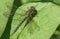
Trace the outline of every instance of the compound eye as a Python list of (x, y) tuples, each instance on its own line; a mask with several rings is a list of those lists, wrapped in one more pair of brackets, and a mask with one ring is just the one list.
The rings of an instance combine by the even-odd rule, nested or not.
[(31, 6), (31, 9), (34, 10), (35, 10), (35, 7)]

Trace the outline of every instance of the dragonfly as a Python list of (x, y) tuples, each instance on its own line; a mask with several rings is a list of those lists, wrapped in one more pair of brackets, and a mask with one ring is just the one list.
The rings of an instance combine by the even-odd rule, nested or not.
[(12, 34), (13, 35), (19, 28), (23, 23), (25, 20), (30, 19), (31, 20), (37, 13), (37, 11), (34, 6), (31, 6), (30, 9), (29, 8), (26, 12), (26, 16), (24, 18), (17, 26), (14, 30)]
[[(15, 18), (12, 19), (16, 21), (16, 20), (19, 20), (20, 21), (19, 24), (16, 27), (12, 33), (11, 36), (15, 34), (16, 31), (19, 29), (19, 27), (23, 24), (23, 22), (27, 20), (26, 24), (25, 24), (24, 29), (28, 23), (31, 24), (31, 26), (30, 25), (28, 25), (28, 30), (30, 33), (36, 30), (34, 30), (38, 28), (40, 29), (39, 27), (34, 20), (32, 20), (34, 16), (35, 17), (35, 15), (37, 14), (37, 11), (36, 8), (35, 8), (36, 6), (34, 7), (34, 6), (30, 6), (30, 8), (26, 10), (23, 9), (21, 12), (20, 12), (16, 14), (17, 15), (17, 18), (16, 18), (16, 15)], [(13, 14), (4, 14), (4, 16), (8, 18), (8, 16)], [(24, 18), (20, 19), (21, 18), (21, 16)], [(24, 11), (23, 13), (22, 11)], [(23, 30), (21, 31), (22, 32)], [(26, 14), (24, 15), (24, 14)], [(19, 17), (20, 16), (20, 18)], [(34, 28), (36, 28), (34, 29)], [(21, 9), (20, 10), (21, 10)], [(22, 13), (21, 13), (22, 12)]]

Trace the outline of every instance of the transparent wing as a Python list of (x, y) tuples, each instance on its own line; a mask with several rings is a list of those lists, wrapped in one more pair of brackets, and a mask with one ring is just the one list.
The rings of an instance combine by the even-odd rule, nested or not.
[(36, 31), (40, 30), (40, 28), (34, 20), (32, 20), (27, 26), (27, 33), (28, 31), (31, 35), (32, 34)]
[(28, 32), (31, 36), (32, 33), (33, 35), (35, 31), (36, 32), (40, 31), (40, 28), (34, 20), (33, 20), (26, 25), (28, 26), (25, 26), (25, 29), (24, 27), (18, 35), (17, 38), (18, 38), (23, 34), (27, 34)]
[[(19, 11), (15, 13), (14, 16), (13, 20), (15, 20), (19, 19), (24, 16), (25, 16), (26, 13), (27, 12), (21, 9)], [(5, 11), (7, 12), (3, 13), (3, 15), (5, 18), (9, 18), (8, 17), (14, 15), (9, 12), (9, 11)]]
[(34, 20), (32, 20), (32, 21), (28, 23), (25, 27), (25, 28), (22, 29), (19, 35), (23, 34), (24, 32), (32, 34), (35, 32), (39, 31), (40, 29), (40, 28)]

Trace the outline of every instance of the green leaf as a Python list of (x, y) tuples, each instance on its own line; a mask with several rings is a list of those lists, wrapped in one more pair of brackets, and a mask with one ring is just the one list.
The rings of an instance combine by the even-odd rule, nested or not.
[(42, 0), (21, 0), (22, 4), (25, 3), (34, 2), (38, 2)]
[(59, 5), (60, 5), (60, 0), (53, 0), (53, 2), (54, 2)]
[(8, 18), (6, 18), (6, 13), (10, 13), (13, 1), (14, 0), (7, 0), (3, 1), (5, 0), (0, 0), (0, 38), (3, 33), (5, 29)]
[(55, 3), (60, 5), (60, 0), (53, 0), (54, 3), (55, 1)]
[(24, 29), (24, 25), (26, 24), (26, 21), (24, 22), (14, 35), (9, 38), (12, 39), (49, 39), (53, 33), (54, 33), (60, 22), (60, 12), (59, 14), (60, 10), (60, 6), (58, 6), (50, 2), (48, 3), (43, 3), (37, 2), (39, 3), (31, 3), (25, 4), (18, 8), (14, 16), (12, 24), (11, 33), (13, 32), (16, 27), (21, 21), (25, 16), (27, 10), (32, 6), (34, 6), (35, 7), (37, 11), (37, 15), (32, 19), (30, 23), (28, 23), (28, 24)]

